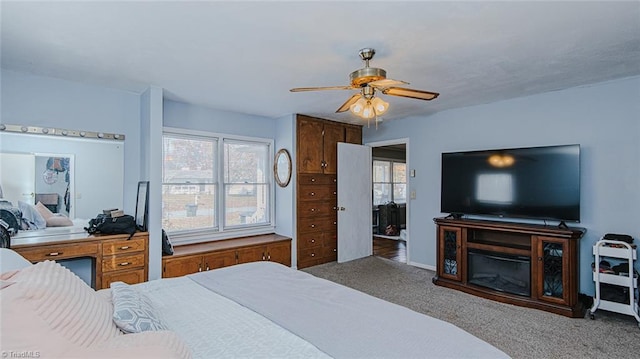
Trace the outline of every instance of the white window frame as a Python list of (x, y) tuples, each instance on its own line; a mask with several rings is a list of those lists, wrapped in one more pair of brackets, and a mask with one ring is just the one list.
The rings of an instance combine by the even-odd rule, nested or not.
[[(373, 157), (372, 160), (372, 169), (373, 167), (373, 161), (389, 162), (390, 164), (389, 169), (390, 167), (389, 179), (390, 177), (390, 182), (380, 182), (372, 181), (372, 186), (376, 184), (376, 183), (381, 184), (387, 184), (391, 185), (391, 190), (390, 192), (391, 196), (391, 200), (395, 203), (399, 203), (395, 201), (394, 194), (394, 184), (405, 184), (408, 188), (408, 181), (404, 182), (394, 182), (393, 173), (393, 163), (402, 163), (406, 165), (406, 161), (396, 159), (380, 157)], [(398, 204), (406, 204), (409, 198), (406, 198), (404, 202)], [(373, 198), (373, 192), (372, 194), (372, 200)], [(376, 207), (378, 205), (373, 205)], [(405, 176), (406, 179), (406, 173)]]
[[(218, 165), (216, 169), (216, 220), (217, 226), (204, 229), (183, 230), (167, 232), (173, 244), (186, 244), (204, 242), (239, 237), (272, 233), (275, 229), (275, 183), (273, 179), (274, 139), (243, 136), (169, 127), (163, 127), (163, 136), (171, 135), (189, 138), (215, 138), (217, 142), (217, 157)], [(269, 191), (269, 222), (239, 226), (224, 227), (225, 206), (224, 169), (224, 139), (239, 142), (250, 142), (268, 145), (268, 159), (267, 170), (272, 172), (266, 175)]]

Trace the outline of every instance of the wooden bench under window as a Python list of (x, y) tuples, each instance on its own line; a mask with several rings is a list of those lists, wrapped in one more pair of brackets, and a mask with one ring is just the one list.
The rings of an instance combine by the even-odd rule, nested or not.
[(175, 246), (173, 255), (163, 257), (162, 261), (163, 267), (162, 274), (163, 278), (177, 277), (198, 272), (216, 269), (237, 264), (259, 261), (271, 261), (291, 266), (291, 238), (275, 234), (262, 235), (221, 240), (187, 245)]

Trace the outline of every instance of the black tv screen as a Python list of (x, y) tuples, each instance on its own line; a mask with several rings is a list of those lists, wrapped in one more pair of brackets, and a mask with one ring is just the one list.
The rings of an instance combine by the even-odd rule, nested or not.
[(446, 153), (442, 154), (441, 212), (457, 215), (483, 215), (520, 218), (529, 218), (580, 222), (580, 145), (568, 145)]

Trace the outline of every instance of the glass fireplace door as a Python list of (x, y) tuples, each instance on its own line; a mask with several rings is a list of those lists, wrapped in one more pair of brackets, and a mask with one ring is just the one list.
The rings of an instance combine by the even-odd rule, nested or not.
[(568, 264), (564, 255), (567, 251), (566, 245), (567, 241), (554, 238), (538, 236), (537, 239), (537, 252), (538, 268), (538, 279), (537, 292), (538, 298), (544, 299), (548, 301), (566, 304), (568, 301), (567, 295), (569, 291), (565, 286), (568, 281), (567, 275), (569, 275)]

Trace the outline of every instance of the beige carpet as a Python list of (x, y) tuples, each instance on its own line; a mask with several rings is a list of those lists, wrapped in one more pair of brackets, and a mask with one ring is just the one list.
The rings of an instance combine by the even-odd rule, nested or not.
[(334, 262), (304, 269), (308, 273), (342, 284), (411, 309), (449, 322), (490, 343), (515, 358), (640, 358), (640, 329), (634, 317), (598, 310), (594, 321), (587, 316), (583, 319), (568, 318), (547, 312), (495, 302), (454, 290), (434, 285), (431, 280), (435, 272), (377, 257), (369, 257), (341, 264)]

